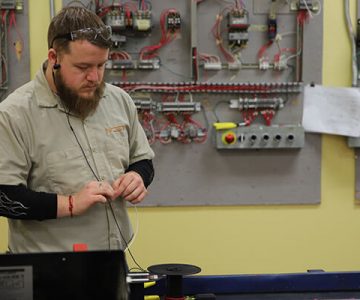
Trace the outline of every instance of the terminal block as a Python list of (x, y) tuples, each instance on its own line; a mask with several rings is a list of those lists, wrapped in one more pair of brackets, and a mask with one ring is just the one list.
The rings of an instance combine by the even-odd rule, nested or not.
[(179, 86), (183, 93), (218, 93), (247, 94), (270, 95), (282, 93), (289, 94), (299, 93), (303, 91), (303, 82), (243, 82), (245, 83), (235, 82), (220, 83), (212, 82), (161, 82), (163, 83), (155, 82), (137, 82), (133, 81), (129, 82), (119, 81), (113, 81), (112, 84), (127, 89), (137, 87), (141, 88), (141, 92), (162, 93), (179, 93)]
[(227, 64), (228, 68), (228, 70), (240, 70), (242, 66), (240, 61), (233, 61), (235, 62), (230, 62)]
[(299, 125), (287, 125), (279, 126), (281, 125), (266, 126), (253, 125), (249, 126), (245, 126), (231, 129), (216, 130), (216, 136), (215, 140), (217, 149), (280, 149), (303, 148), (305, 141), (305, 133), (303, 127)]
[(135, 12), (134, 12), (132, 16), (133, 22), (132, 21), (133, 27), (133, 29), (136, 31), (143, 32), (147, 32), (151, 30), (152, 21), (151, 16), (151, 11), (149, 10), (139, 10)]
[(138, 69), (146, 70), (159, 69), (160, 67), (160, 62), (158, 58), (153, 58), (155, 59), (147, 59), (139, 60), (137, 66)]
[(291, 11), (306, 10), (308, 9), (315, 13), (319, 11), (320, 7), (320, 5), (319, 1), (311, 0), (292, 0), (290, 3), (290, 9)]
[(113, 51), (109, 53), (109, 60), (106, 62), (105, 67), (107, 69), (119, 70), (130, 69), (134, 69), (135, 67), (135, 63), (127, 52), (123, 51)]
[(127, 59), (121, 59), (117, 60), (109, 60), (106, 64), (106, 69), (119, 70), (124, 70), (135, 69), (135, 65), (134, 61)]
[(263, 98), (259, 98), (255, 97), (251, 98), (241, 98), (241, 97), (238, 99), (231, 99), (230, 102), (230, 108), (235, 109), (237, 109), (241, 111), (252, 109), (271, 109), (276, 110), (280, 109), (284, 107), (284, 101), (281, 97)]
[(241, 69), (242, 65), (240, 61), (233, 61), (235, 62), (231, 62), (223, 64), (220, 62), (205, 62), (203, 65), (204, 70), (217, 71), (219, 71), (223, 69), (227, 69), (232, 71), (236, 71)]
[(203, 66), (204, 68), (204, 70), (209, 70), (214, 71), (212, 70), (219, 71), (222, 69), (222, 65), (221, 62), (205, 62)]
[(133, 97), (133, 101), (138, 111), (142, 111), (146, 110), (147, 111), (151, 111), (156, 109), (156, 103), (151, 100), (153, 99), (149, 98), (137, 98)]
[(173, 102), (164, 102), (158, 103), (157, 107), (157, 111), (163, 113), (168, 113), (170, 112), (175, 113), (186, 112), (191, 113), (195, 113), (201, 111), (201, 103), (199, 102), (180, 102), (177, 101)]

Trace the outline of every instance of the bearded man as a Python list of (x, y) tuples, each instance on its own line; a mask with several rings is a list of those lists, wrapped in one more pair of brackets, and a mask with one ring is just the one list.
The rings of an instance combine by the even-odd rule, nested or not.
[(130, 96), (117, 87), (104, 83), (105, 64), (108, 58), (111, 45), (111, 29), (93, 12), (82, 7), (65, 7), (52, 19), (48, 31), (48, 57), (32, 81), (17, 89), (0, 104), (0, 216), (8, 217), (9, 229), (9, 249), (10, 253), (71, 251), (74, 244), (85, 243), (89, 250), (126, 249), (133, 235), (126, 209), (126, 201), (137, 204), (145, 198), (148, 186), (153, 180), (154, 172), (152, 161), (154, 154), (149, 145), (144, 132), (138, 120), (136, 108)]

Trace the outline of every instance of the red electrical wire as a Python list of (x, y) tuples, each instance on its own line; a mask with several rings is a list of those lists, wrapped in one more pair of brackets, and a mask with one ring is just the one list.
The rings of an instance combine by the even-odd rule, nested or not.
[(157, 56), (157, 51), (161, 48), (173, 41), (176, 37), (178, 32), (178, 30), (168, 30), (166, 27), (166, 21), (169, 14), (170, 13), (176, 13), (178, 12), (174, 9), (169, 9), (162, 11), (162, 12), (160, 16), (160, 22), (161, 36), (160, 40), (157, 44), (149, 46), (146, 46), (141, 49), (140, 52), (139, 56), (140, 60), (146, 60), (151, 59)]
[(263, 110), (265, 111), (261, 111), (261, 115), (264, 117), (265, 123), (268, 126), (270, 126), (273, 118), (275, 114), (275, 111), (273, 110)]
[(230, 10), (233, 9), (233, 6), (226, 6), (220, 13), (216, 15), (216, 18), (215, 23), (212, 28), (211, 31), (215, 39), (216, 44), (219, 49), (227, 62), (235, 62), (236, 60), (234, 56), (229, 50), (225, 48), (223, 44), (221, 27), (223, 18), (224, 18), (225, 12)]
[(300, 10), (297, 15), (297, 22), (302, 26), (304, 26), (304, 24), (309, 18), (309, 14), (307, 10)]
[(268, 41), (267, 43), (260, 48), (257, 55), (259, 60), (261, 58), (265, 55), (264, 54), (269, 47), (273, 44), (273, 41)]
[(150, 134), (146, 136), (148, 136), (148, 141), (150, 145), (154, 144), (156, 140), (156, 133), (154, 128), (154, 124), (155, 116), (152, 112), (148, 111), (144, 111), (140, 114), (141, 118), (141, 122), (143, 129), (144, 127), (145, 132), (150, 132)]

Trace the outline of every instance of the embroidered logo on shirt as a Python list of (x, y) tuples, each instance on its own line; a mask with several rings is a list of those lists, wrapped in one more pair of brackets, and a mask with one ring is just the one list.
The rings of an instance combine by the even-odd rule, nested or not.
[(118, 126), (107, 128), (105, 128), (105, 130), (107, 134), (116, 133), (120, 133), (124, 131), (125, 129), (125, 125), (118, 125)]

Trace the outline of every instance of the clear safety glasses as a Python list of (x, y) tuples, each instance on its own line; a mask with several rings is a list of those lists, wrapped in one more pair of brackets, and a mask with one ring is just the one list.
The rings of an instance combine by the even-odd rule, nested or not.
[(60, 39), (66, 39), (71, 41), (85, 39), (83, 40), (94, 41), (99, 40), (99, 38), (106, 42), (110, 42), (112, 33), (111, 26), (103, 26), (105, 27), (93, 28), (85, 28), (73, 31), (69, 33), (55, 36), (53, 40), (52, 39), (51, 47), (52, 47), (55, 40)]

